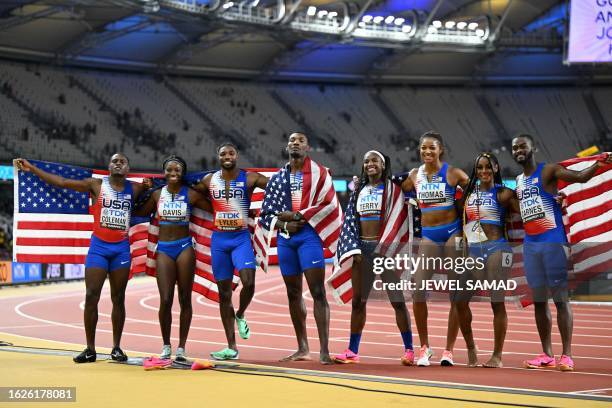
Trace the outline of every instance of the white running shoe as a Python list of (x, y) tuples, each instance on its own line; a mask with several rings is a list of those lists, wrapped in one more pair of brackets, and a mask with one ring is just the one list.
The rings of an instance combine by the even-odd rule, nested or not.
[(430, 366), (430, 359), (433, 355), (432, 351), (429, 347), (425, 346), (421, 346), (418, 360), (416, 365), (419, 366)]

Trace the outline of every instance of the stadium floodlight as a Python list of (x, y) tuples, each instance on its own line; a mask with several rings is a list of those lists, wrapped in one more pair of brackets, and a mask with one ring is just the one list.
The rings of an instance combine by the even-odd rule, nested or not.
[[(203, 15), (215, 10), (221, 6), (222, 0), (215, 0), (210, 3), (205, 3), (198, 1), (199, 2), (180, 0), (159, 0), (158, 2), (165, 7), (190, 13)], [(149, 0), (146, 0), (145, 3), (153, 3)]]
[(144, 13), (155, 13), (159, 11), (160, 9), (160, 5), (158, 1), (156, 0), (141, 0), (138, 2), (142, 5)]
[[(244, 0), (239, 2), (235, 0), (226, 0), (222, 5), (222, 12), (217, 15), (224, 20), (236, 21), (269, 26), (279, 23), (284, 17), (286, 13), (286, 9), (283, 0), (276, 0), (276, 6), (269, 4), (263, 6), (255, 7), (252, 0)], [(220, 2), (223, 0), (217, 0)]]
[(428, 27), (426, 32), (421, 41), (428, 43), (447, 44), (458, 44), (466, 46), (483, 46), (489, 34), (489, 26), (488, 19), (483, 16), (471, 18), (471, 22), (450, 20), (443, 22), (435, 21)]
[[(338, 35), (342, 33), (349, 25), (351, 21), (347, 3), (338, 3), (325, 5), (325, 9), (312, 6), (304, 7), (297, 11), (293, 19), (289, 22), (289, 26), (295, 30), (311, 32), (315, 32)], [(285, 0), (278, 0), (284, 4)]]
[(418, 17), (417, 13), (411, 10), (404, 11), (401, 17), (392, 15), (364, 15), (361, 19), (362, 24), (358, 24), (351, 33), (352, 37), (368, 40), (376, 40), (386, 42), (403, 43), (407, 43), (411, 41), (416, 33), (415, 27), (418, 22)]

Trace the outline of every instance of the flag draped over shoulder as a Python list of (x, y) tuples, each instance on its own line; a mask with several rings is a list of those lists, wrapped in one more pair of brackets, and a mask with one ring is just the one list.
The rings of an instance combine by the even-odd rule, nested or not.
[[(13, 257), (16, 262), (67, 263), (84, 264), (89, 247), (93, 226), (93, 216), (90, 212), (90, 198), (88, 193), (80, 193), (73, 190), (56, 188), (44, 182), (32, 173), (15, 170), (14, 232), (15, 240)], [(212, 273), (211, 264), (210, 241), (212, 233), (212, 214), (194, 207), (190, 224), (190, 230), (194, 239), (196, 259), (196, 273), (193, 290), (213, 300), (218, 301), (218, 289)], [(151, 221), (150, 217), (132, 217), (129, 233), (130, 249), (132, 260), (130, 275), (142, 273), (155, 274), (155, 252), (159, 230), (156, 220)], [(65, 178), (78, 179), (107, 176), (109, 171), (88, 169), (80, 167), (32, 160), (33, 164), (45, 171)], [(252, 233), (263, 197), (263, 190), (256, 189), (251, 198), (249, 228)], [(152, 178), (155, 189), (163, 186), (166, 182), (160, 174), (129, 174), (126, 179), (140, 183), (144, 177)], [(189, 187), (197, 184), (209, 171), (187, 173), (185, 179)], [(275, 173), (277, 169), (246, 169), (269, 176)], [(138, 201), (144, 201), (149, 194), (143, 194)], [(240, 280), (235, 275), (234, 286)]]
[[(302, 171), (303, 177), (303, 185), (301, 207), (300, 213), (320, 237), (327, 257), (335, 255), (341, 225), (342, 213), (333, 185), (332, 177), (326, 168), (306, 157)], [(271, 177), (266, 189), (261, 209), (259, 222), (255, 225), (254, 242), (254, 247), (259, 264), (265, 272), (269, 264), (277, 262), (276, 252), (273, 248), (276, 242), (276, 235), (275, 226), (280, 212), (291, 211), (290, 167), (288, 163)]]
[[(357, 191), (353, 191), (347, 207), (341, 231), (332, 275), (327, 281), (336, 300), (341, 304), (346, 304), (351, 300), (353, 295), (351, 280), (353, 260), (354, 255), (361, 254), (359, 221), (355, 206)], [(387, 179), (384, 190), (382, 209), (383, 219), (380, 230), (379, 242), (375, 252), (382, 256), (391, 257), (407, 249), (410, 236), (409, 209), (400, 186)]]

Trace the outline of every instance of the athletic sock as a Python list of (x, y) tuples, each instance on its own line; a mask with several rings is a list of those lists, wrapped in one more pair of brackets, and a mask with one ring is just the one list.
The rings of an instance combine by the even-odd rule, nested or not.
[(359, 346), (361, 338), (361, 333), (351, 333), (350, 336), (349, 348), (353, 353), (358, 354)]
[(402, 332), (400, 333), (404, 344), (405, 349), (413, 349), (412, 333), (411, 330), (407, 330), (409, 331)]

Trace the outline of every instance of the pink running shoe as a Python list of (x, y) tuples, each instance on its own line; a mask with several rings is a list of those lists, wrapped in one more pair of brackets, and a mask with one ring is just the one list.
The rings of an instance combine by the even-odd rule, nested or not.
[(571, 357), (570, 357), (566, 355), (562, 355), (559, 360), (558, 365), (560, 371), (573, 371), (574, 369), (574, 363)]
[(163, 369), (169, 367), (172, 363), (173, 362), (169, 359), (160, 359), (156, 357), (151, 357), (144, 359), (143, 364), (144, 369), (148, 371), (150, 370)]
[(556, 366), (554, 357), (551, 357), (543, 353), (531, 360), (525, 360), (522, 367), (531, 369), (550, 368), (555, 368)]
[(441, 366), (454, 366), (453, 356), (452, 352), (448, 350), (444, 350), (442, 357), (440, 361)]
[(411, 349), (406, 349), (404, 354), (401, 359), (401, 363), (406, 366), (410, 366), (414, 365), (414, 361), (415, 355), (414, 351)]
[(333, 358), (336, 363), (345, 364), (357, 363), (359, 362), (359, 358), (358, 354), (354, 353), (350, 349), (346, 349), (343, 353), (335, 356)]

